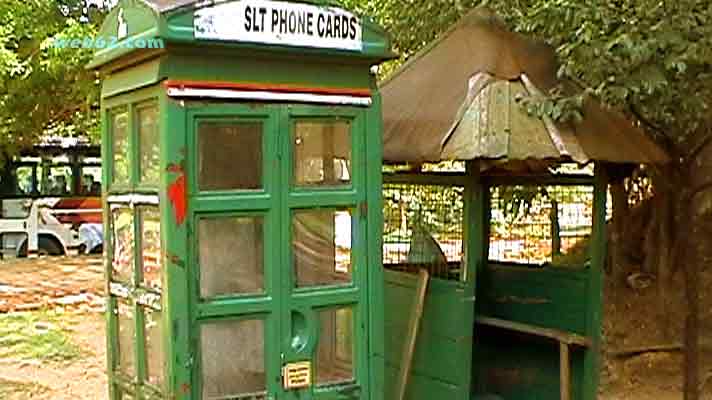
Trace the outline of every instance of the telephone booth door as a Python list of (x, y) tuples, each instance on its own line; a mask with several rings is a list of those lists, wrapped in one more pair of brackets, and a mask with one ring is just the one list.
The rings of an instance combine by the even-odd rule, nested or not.
[(228, 399), (356, 399), (369, 398), (368, 349), (366, 223), (365, 113), (361, 108), (273, 104), (203, 104), (188, 108), (189, 185), (192, 225), (192, 294), (194, 345), (194, 398), (207, 400)]

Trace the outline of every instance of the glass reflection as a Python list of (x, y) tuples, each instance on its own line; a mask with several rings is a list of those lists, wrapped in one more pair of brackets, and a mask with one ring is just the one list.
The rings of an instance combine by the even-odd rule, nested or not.
[(142, 257), (143, 285), (148, 288), (153, 289), (160, 292), (162, 288), (162, 267), (161, 244), (160, 216), (158, 207), (139, 207), (139, 213), (141, 220), (141, 233)]
[(111, 118), (111, 132), (113, 152), (114, 157), (113, 162), (113, 184), (128, 185), (129, 181), (130, 162), (129, 151), (129, 138), (128, 121), (129, 117), (127, 111), (114, 114)]
[(351, 241), (352, 223), (351, 211), (339, 210), (318, 209), (294, 212), (292, 229), (293, 241), (292, 245), (294, 266), (296, 277), (295, 283), (297, 287), (304, 287), (350, 283), (352, 279)]
[(111, 280), (126, 283), (133, 283), (134, 249), (134, 217), (131, 209), (127, 208), (119, 208), (112, 210), (112, 222), (114, 246), (113, 247), (112, 274)]
[(200, 261), (201, 297), (206, 298), (224, 295), (255, 294), (265, 293), (264, 280), (264, 219), (260, 217), (225, 217), (219, 218), (201, 219), (199, 223), (199, 255)]
[(300, 120), (295, 123), (295, 131), (293, 140), (294, 152), (294, 179), (297, 186), (329, 186), (348, 185), (351, 181), (351, 155), (352, 151), (351, 138), (351, 121), (316, 121)]
[(140, 138), (139, 154), (140, 182), (148, 184), (158, 184), (160, 168), (159, 164), (160, 158), (159, 125), (157, 105), (140, 108), (137, 113), (139, 129), (138, 133)]
[(251, 320), (249, 321), (235, 321), (204, 324), (201, 328), (201, 351), (203, 399), (212, 400), (235, 398), (253, 398), (246, 395), (252, 394), (259, 399), (266, 389), (266, 385), (264, 341), (264, 320)]
[(118, 330), (118, 370), (125, 375), (132, 378), (136, 377), (135, 360), (135, 318), (133, 306), (122, 300), (118, 300), (116, 313), (118, 316), (118, 322), (117, 326)]
[(198, 132), (198, 183), (200, 191), (231, 190), (254, 190), (262, 188), (262, 166), (263, 162), (262, 143), (263, 124), (259, 122), (243, 122), (237, 123), (215, 122), (204, 122), (199, 125)]
[(147, 370), (146, 373), (148, 383), (163, 389), (165, 363), (163, 347), (162, 313), (158, 311), (150, 309), (146, 309), (145, 314), (145, 337), (146, 365)]
[(321, 327), (317, 352), (316, 381), (318, 385), (345, 383), (353, 380), (354, 376), (353, 360), (354, 348), (353, 336), (354, 324), (352, 308), (337, 308), (319, 311)]

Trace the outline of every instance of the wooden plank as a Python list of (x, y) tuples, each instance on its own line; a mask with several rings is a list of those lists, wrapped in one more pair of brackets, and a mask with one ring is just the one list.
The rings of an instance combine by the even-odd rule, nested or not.
[(418, 335), (418, 332), (423, 313), (429, 278), (429, 274), (427, 270), (421, 269), (419, 273), (418, 287), (416, 293), (416, 300), (413, 306), (409, 328), (406, 334), (408, 335), (405, 345), (399, 378), (398, 377), (397, 395), (397, 400), (404, 400), (409, 378)]
[(589, 338), (576, 334), (553, 329), (539, 327), (535, 326), (501, 319), (482, 316), (477, 316), (476, 321), (478, 324), (490, 326), (538, 336), (550, 338), (569, 345), (577, 345), (583, 347), (591, 347), (591, 341)]
[(399, 172), (397, 173), (383, 173), (383, 179), (384, 183), (391, 184), (417, 184), (426, 185), (449, 186), (466, 186), (468, 177), (464, 173), (458, 172)]
[(546, 185), (569, 186), (590, 186), (594, 184), (594, 177), (589, 175), (577, 174), (560, 174), (556, 175), (548, 174), (532, 174), (528, 175), (524, 174), (514, 176), (510, 175), (503, 175), (489, 174), (483, 177), (484, 181), (489, 185), (493, 186), (502, 185), (514, 185), (533, 186)]
[(571, 400), (571, 382), (570, 359), (569, 345), (565, 343), (560, 342), (560, 389), (561, 393), (560, 398), (562, 400)]
[[(462, 389), (458, 386), (427, 375), (421, 375), (417, 371), (413, 371), (409, 380), (407, 398), (409, 400), (424, 400), (445, 399), (450, 400), (462, 398)], [(397, 381), (400, 371), (399, 365), (386, 363), (384, 375), (376, 378), (384, 383), (379, 384), (385, 388), (384, 393), (377, 399), (391, 400), (396, 398), (396, 392), (397, 388), (392, 383)], [(467, 393), (469, 397), (469, 389)]]

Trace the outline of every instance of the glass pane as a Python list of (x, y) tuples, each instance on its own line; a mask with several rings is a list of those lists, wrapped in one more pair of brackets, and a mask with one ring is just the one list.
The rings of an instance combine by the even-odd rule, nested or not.
[(264, 320), (252, 320), (250, 321), (235, 321), (204, 324), (201, 329), (201, 349), (203, 400), (234, 398), (242, 395), (263, 393), (266, 388), (264, 337)]
[(351, 155), (352, 151), (351, 140), (351, 123), (347, 121), (297, 121), (295, 125), (294, 151), (295, 163), (294, 169), (295, 177), (295, 183), (300, 186), (314, 186), (319, 185), (332, 186), (349, 184), (351, 180)]
[(140, 156), (139, 160), (140, 164), (140, 182), (148, 184), (158, 184), (159, 178), (160, 147), (159, 143), (159, 131), (158, 108), (154, 105), (148, 107), (140, 108), (137, 113), (138, 121), (138, 132), (140, 140), (139, 152)]
[[(31, 207), (31, 203), (26, 199), (7, 199), (3, 200), (0, 197), (0, 202), (2, 206), (0, 210), (2, 218), (15, 219), (21, 219), (26, 218), (30, 215)], [(4, 236), (12, 236), (8, 233), (5, 233)]]
[(118, 301), (118, 325), (118, 370), (122, 373), (130, 377), (135, 377), (136, 373), (135, 366), (135, 319), (133, 306), (123, 301)]
[(163, 349), (162, 314), (160, 311), (156, 311), (152, 309), (146, 309), (145, 316), (145, 338), (146, 344), (145, 348), (146, 354), (147, 378), (149, 383), (163, 389), (165, 360)]
[(204, 191), (219, 190), (252, 190), (262, 188), (262, 140), (263, 124), (259, 122), (236, 122), (230, 123), (220, 122), (204, 122), (199, 124), (198, 133), (199, 154), (198, 179), (199, 189)]
[(296, 211), (293, 218), (293, 241), (292, 245), (294, 266), (296, 273), (296, 287), (302, 287), (350, 283), (352, 279), (352, 265), (351, 254), (352, 242), (351, 238), (352, 226), (351, 211), (321, 210)]
[(80, 191), (81, 194), (88, 196), (101, 196), (101, 186), (102, 172), (101, 167), (97, 166), (83, 166), (81, 170), (82, 176), (82, 181)]
[(51, 166), (45, 165), (40, 170), (43, 174), (40, 184), (40, 191), (42, 195), (57, 196), (67, 196), (73, 193), (72, 176), (73, 178), (72, 168), (69, 166)]
[(128, 115), (127, 111), (111, 115), (112, 142), (113, 158), (113, 184), (126, 185), (129, 183), (130, 160), (129, 155), (129, 142)]
[(316, 385), (343, 383), (352, 381), (354, 377), (353, 358), (354, 343), (353, 338), (354, 325), (352, 308), (341, 308), (319, 311), (321, 327), (317, 352), (316, 379)]
[(133, 282), (134, 246), (133, 214), (131, 209), (127, 208), (120, 208), (112, 211), (113, 241), (114, 239), (112, 270), (112, 280), (128, 283)]
[(162, 268), (161, 247), (160, 216), (158, 207), (140, 207), (139, 209), (141, 220), (141, 225), (142, 263), (143, 285), (148, 288), (154, 289), (160, 291), (162, 287)]
[(30, 166), (23, 166), (16, 169), (16, 181), (14, 190), (8, 190), (6, 194), (25, 195), (29, 195), (37, 192), (37, 188), (34, 187), (34, 168)]
[(201, 219), (199, 223), (199, 246), (201, 290), (201, 297), (206, 298), (222, 295), (239, 294), (253, 294), (264, 293), (264, 221), (262, 217), (225, 217), (222, 218)]

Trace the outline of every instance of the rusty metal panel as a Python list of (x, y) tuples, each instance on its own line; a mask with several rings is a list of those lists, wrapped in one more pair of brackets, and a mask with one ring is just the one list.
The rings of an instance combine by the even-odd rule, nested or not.
[(564, 160), (585, 163), (592, 160), (639, 163), (659, 163), (668, 161), (667, 155), (634, 122), (615, 110), (605, 108), (592, 100), (585, 104), (583, 121), (578, 124), (556, 124), (547, 119), (542, 120), (528, 115), (516, 102), (517, 95), (541, 95), (556, 85), (557, 60), (551, 47), (510, 31), (491, 13), (477, 8), (435, 43), (416, 56), (381, 85), (384, 105), (384, 160), (391, 162), (411, 162), (482, 159), (512, 162), (528, 160)]

